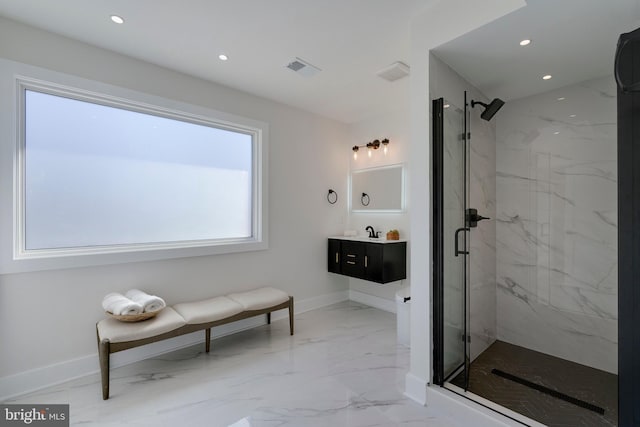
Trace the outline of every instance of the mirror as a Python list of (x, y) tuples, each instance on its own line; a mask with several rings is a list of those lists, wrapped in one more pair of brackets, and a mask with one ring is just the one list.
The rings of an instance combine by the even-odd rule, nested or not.
[(392, 165), (388, 166), (352, 171), (350, 183), (351, 205), (351, 212), (400, 212), (404, 210), (404, 170), (403, 165)]

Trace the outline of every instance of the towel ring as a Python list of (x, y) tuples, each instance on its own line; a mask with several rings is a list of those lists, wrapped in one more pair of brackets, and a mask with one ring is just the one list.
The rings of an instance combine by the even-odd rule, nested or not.
[(363, 206), (368, 206), (370, 202), (370, 198), (368, 194), (363, 192), (361, 198), (361, 202)]
[(333, 189), (329, 189), (328, 192), (327, 196), (327, 200), (330, 204), (334, 204), (337, 202), (338, 198), (338, 194)]

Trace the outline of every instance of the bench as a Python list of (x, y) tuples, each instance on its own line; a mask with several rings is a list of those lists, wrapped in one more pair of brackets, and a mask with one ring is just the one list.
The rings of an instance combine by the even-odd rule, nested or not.
[(250, 291), (230, 294), (201, 301), (177, 304), (172, 307), (166, 307), (154, 318), (140, 322), (128, 323), (111, 318), (104, 319), (98, 322), (96, 327), (101, 374), (103, 400), (107, 400), (109, 396), (109, 384), (110, 354), (205, 329), (205, 351), (210, 352), (211, 328), (217, 326), (260, 315), (266, 314), (267, 323), (271, 324), (271, 312), (285, 308), (289, 309), (289, 319), (290, 335), (294, 334), (293, 297), (282, 291), (271, 287), (265, 287)]

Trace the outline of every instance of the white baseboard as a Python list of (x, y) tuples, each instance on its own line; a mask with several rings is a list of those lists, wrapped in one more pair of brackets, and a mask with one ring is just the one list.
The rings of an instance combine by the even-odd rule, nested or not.
[(387, 312), (396, 313), (396, 305), (395, 301), (391, 301), (386, 299), (368, 294), (353, 290), (349, 290), (349, 299), (353, 301), (373, 307)]
[[(296, 314), (301, 313), (331, 305), (340, 302), (349, 300), (349, 294), (346, 290), (309, 298), (299, 301), (294, 301), (294, 309)], [(287, 317), (286, 311), (281, 313), (281, 317)]]
[[(0, 378), (0, 402), (42, 389), (99, 372), (99, 361), (97, 353)], [(111, 355), (110, 360), (111, 369), (119, 367), (162, 354), (204, 342), (204, 332), (200, 331), (189, 334), (150, 344)], [(297, 314), (326, 306), (349, 299), (349, 291), (342, 291), (294, 302), (294, 312)], [(212, 340), (244, 330), (264, 325), (266, 321), (264, 315), (251, 318), (212, 328)], [(272, 314), (272, 320), (284, 319), (288, 317), (286, 310), (280, 310)]]
[(426, 405), (427, 397), (427, 382), (409, 372), (405, 377), (405, 390), (404, 395), (422, 405)]

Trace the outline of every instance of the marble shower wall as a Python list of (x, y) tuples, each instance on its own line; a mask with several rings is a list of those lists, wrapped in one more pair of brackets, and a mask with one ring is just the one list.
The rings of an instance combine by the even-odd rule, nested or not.
[(542, 94), (508, 102), (497, 115), (496, 171), (497, 199), (496, 231), (497, 247), (497, 312), (498, 338), (505, 341), (617, 374), (617, 231), (616, 90), (613, 76), (588, 81)]

